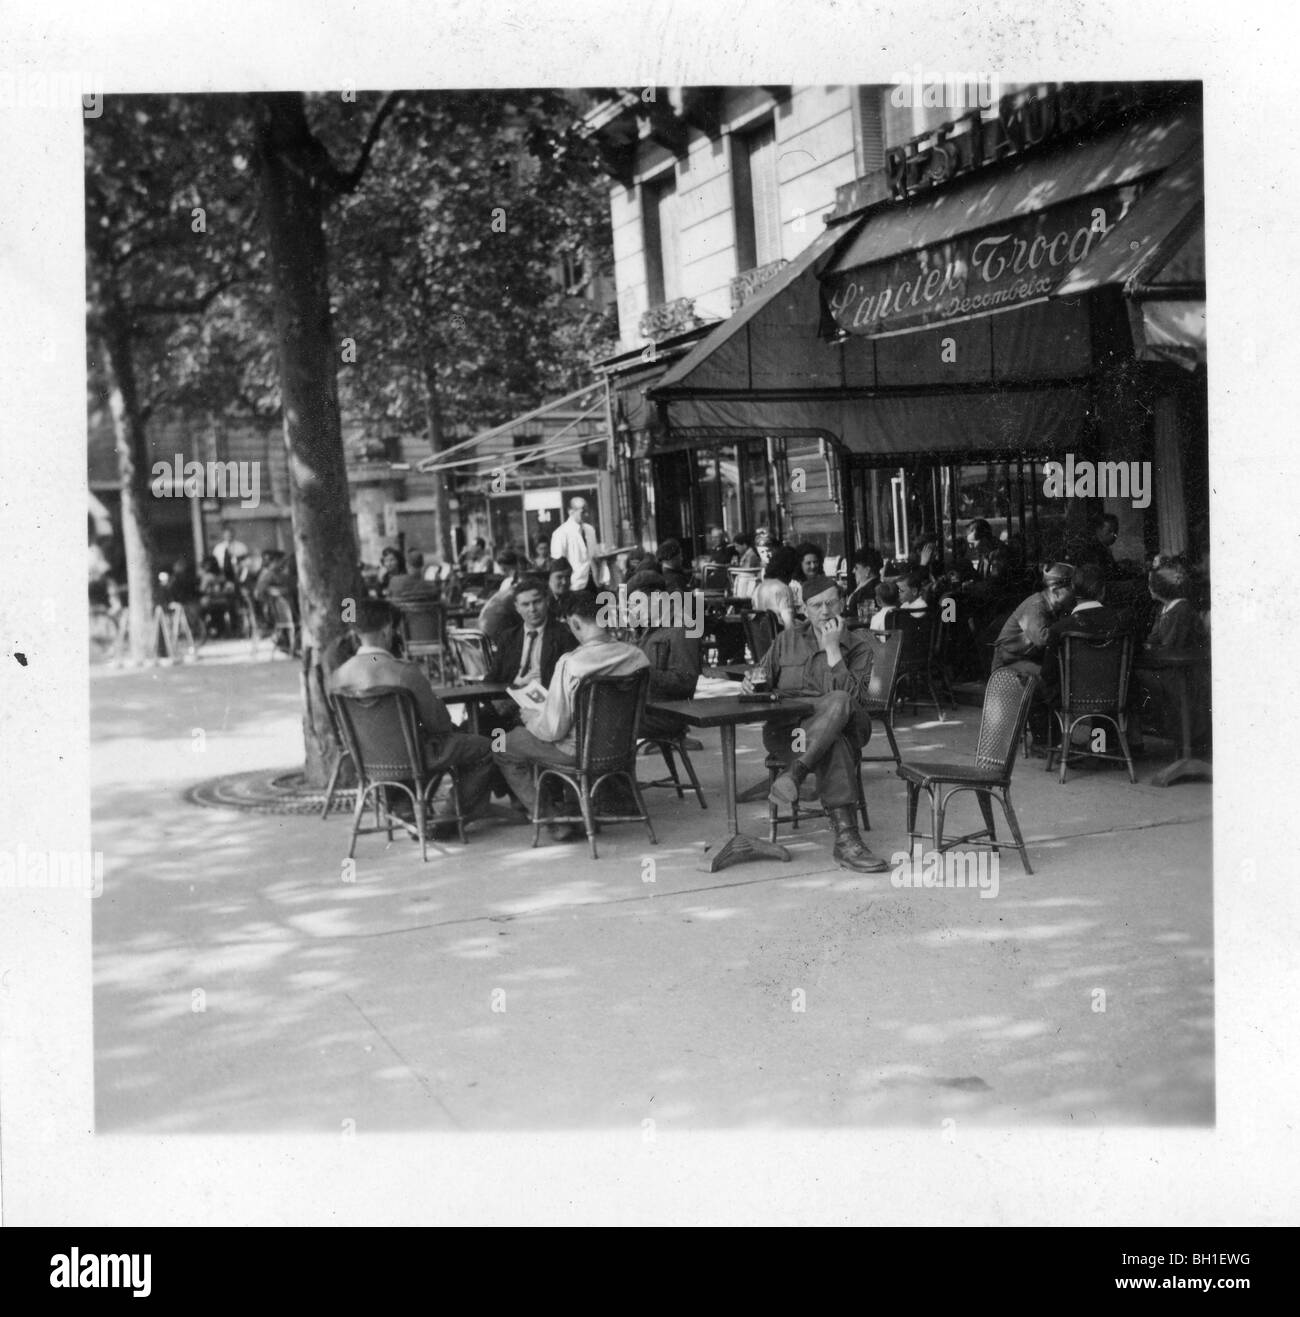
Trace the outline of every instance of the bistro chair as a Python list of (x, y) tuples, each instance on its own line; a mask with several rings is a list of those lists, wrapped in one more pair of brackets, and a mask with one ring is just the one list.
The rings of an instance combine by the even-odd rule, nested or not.
[(746, 641), (753, 665), (760, 663), (774, 642), (779, 626), (779, 621), (774, 613), (767, 611), (758, 611), (752, 610), (741, 617)]
[[(422, 861), (427, 861), (426, 817), (431, 797), (444, 774), (426, 772), (417, 708), (413, 694), (404, 687), (375, 687), (366, 689), (342, 688), (333, 693), (334, 705), (345, 744), (357, 769), (358, 783), (348, 858), (354, 855), (357, 835), (385, 831), (392, 841), (394, 820), (389, 801), (389, 791), (401, 791), (411, 799), (416, 821), (414, 833), (421, 845)], [(452, 810), (461, 842), (466, 840), (456, 770), (450, 768)], [(360, 824), (367, 802), (373, 796), (376, 827), (362, 830)], [(411, 832), (409, 824), (399, 818), (397, 823)]]
[(397, 600), (392, 602), (398, 613), (398, 630), (407, 656), (423, 664), (432, 681), (436, 665), (436, 680), (440, 685), (447, 681), (449, 650), (446, 616), (446, 607), (443, 603), (423, 600)]
[(933, 680), (934, 631), (938, 624), (938, 613), (927, 609), (925, 615), (918, 617), (901, 608), (894, 616), (895, 628), (904, 637), (899, 662), (897, 678), (900, 684), (906, 684), (913, 715), (917, 712), (917, 688), (924, 683), (934, 704), (939, 720), (943, 721), (945, 717)]
[(701, 559), (697, 561), (697, 573), (701, 589), (706, 592), (727, 594), (730, 585), (729, 568), (724, 564), (719, 564), (711, 560)]
[[(598, 823), (644, 822), (652, 844), (658, 844), (636, 777), (637, 731), (645, 705), (649, 679), (648, 667), (625, 676), (600, 676), (583, 679), (576, 694), (574, 736), (577, 752), (575, 765), (534, 762), (533, 847), (539, 845), (542, 822), (561, 824), (583, 823), (593, 859), (598, 858), (594, 829)], [(594, 806), (595, 795), (604, 782), (623, 781), (629, 786), (639, 812), (631, 815), (598, 814)], [(581, 815), (542, 818), (542, 785), (549, 780), (569, 787), (577, 794)]]
[(873, 720), (881, 724), (889, 743), (890, 753), (886, 755), (864, 755), (861, 762), (893, 762), (897, 768), (902, 762), (895, 735), (894, 722), (898, 683), (898, 671), (904, 643), (904, 633), (899, 630), (877, 632), (863, 629), (856, 634), (871, 644), (873, 659), (866, 693), (859, 701), (859, 707), (868, 712)]
[[(801, 819), (825, 817), (826, 811), (819, 805), (806, 804), (797, 799), (791, 806), (789, 814), (782, 814), (778, 805), (769, 798), (767, 802), (769, 831), (768, 842), (777, 843), (780, 824), (789, 824), (792, 831), (797, 831)], [(861, 774), (861, 759), (856, 768), (855, 782), (857, 799), (856, 808), (861, 816), (864, 830), (871, 831)], [(788, 767), (787, 761), (776, 755), (768, 753), (764, 762), (768, 773), (768, 790), (770, 791), (778, 775)]]
[(644, 736), (637, 739), (636, 748), (638, 756), (644, 747), (652, 747), (658, 750), (664, 759), (669, 775), (667, 779), (646, 784), (655, 787), (674, 787), (678, 799), (684, 799), (684, 792), (674, 757), (679, 755), (701, 809), (708, 809), (701, 785), (685, 744), (686, 735), (684, 731), (676, 737)]
[(481, 682), (485, 680), (494, 660), (495, 649), (490, 638), (480, 630), (450, 626), (446, 632), (451, 660), (459, 671), (459, 679), (468, 683)]
[(266, 592), (266, 605), (271, 621), (273, 650), (284, 649), (288, 655), (297, 655), (299, 651), (300, 630), (291, 602), (285, 594), (278, 590), (271, 589)]
[[(900, 763), (897, 772), (907, 785), (907, 831), (913, 842), (920, 836), (915, 825), (921, 789), (930, 796), (932, 820), (932, 844), (938, 853), (977, 839), (987, 838), (985, 844), (994, 849), (1016, 847), (1026, 873), (1032, 874), (1021, 831), (1008, 794), (1017, 752), (1038, 678), (1009, 668), (994, 671), (986, 686), (978, 742), (970, 765), (945, 762)], [(944, 818), (949, 798), (961, 791), (974, 791), (986, 828), (944, 844), (943, 837)], [(1015, 840), (1011, 843), (997, 841), (992, 801), (997, 795)]]
[(1061, 707), (1053, 711), (1062, 736), (1059, 751), (1048, 745), (1046, 771), (1051, 773), (1054, 755), (1060, 755), (1059, 782), (1065, 784), (1070, 757), (1084, 754), (1083, 749), (1072, 745), (1072, 731), (1081, 723), (1098, 720), (1108, 723), (1115, 729), (1121, 754), (1089, 752), (1087, 757), (1125, 763), (1131, 784), (1137, 781), (1127, 739), (1127, 702), (1133, 650), (1133, 635), (1127, 632), (1091, 633), (1080, 631), (1067, 631), (1062, 634), (1059, 656)]
[(321, 816), (322, 820), (327, 819), (331, 811), (340, 773), (345, 760), (355, 765), (352, 754), (343, 735), (338, 715), (328, 689), (324, 667), (319, 663), (313, 663), (309, 671), (313, 698), (327, 709), (335, 750), (335, 758), (326, 789), (326, 794)]
[(727, 567), (729, 596), (736, 599), (747, 599), (751, 598), (761, 578), (762, 567)]

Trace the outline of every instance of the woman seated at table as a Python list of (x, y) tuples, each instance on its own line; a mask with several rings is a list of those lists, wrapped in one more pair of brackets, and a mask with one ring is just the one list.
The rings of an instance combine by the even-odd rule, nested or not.
[(732, 543), (734, 550), (732, 566), (747, 569), (759, 568), (763, 565), (761, 557), (755, 546), (753, 537), (745, 532), (735, 534)]
[(769, 611), (777, 614), (783, 627), (789, 628), (795, 622), (795, 602), (791, 587), (791, 581), (798, 569), (799, 560), (794, 550), (782, 546), (774, 549), (763, 578), (752, 596), (752, 609), (757, 612)]
[(1207, 678), (1203, 662), (1183, 670), (1182, 682), (1176, 671), (1142, 662), (1174, 658), (1207, 658), (1208, 652), (1207, 638), (1199, 616), (1190, 600), (1191, 580), (1187, 569), (1179, 564), (1156, 567), (1148, 575), (1148, 592), (1160, 606), (1134, 670), (1140, 712), (1144, 718), (1154, 718), (1169, 738), (1181, 736), (1181, 712), (1177, 695), (1184, 680), (1190, 709), (1193, 750), (1199, 752), (1207, 749), (1210, 736)]
[(825, 554), (815, 543), (805, 542), (795, 547), (794, 551), (798, 559), (799, 569), (794, 578), (800, 585), (809, 580), (822, 577)]

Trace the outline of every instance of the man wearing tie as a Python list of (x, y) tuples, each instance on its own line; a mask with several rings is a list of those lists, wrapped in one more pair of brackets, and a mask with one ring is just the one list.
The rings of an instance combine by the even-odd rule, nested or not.
[(587, 589), (589, 582), (595, 583), (596, 555), (598, 543), (594, 528), (586, 523), (587, 503), (582, 497), (574, 497), (569, 504), (569, 519), (552, 534), (550, 549), (552, 559), (567, 559), (572, 568), (571, 589), (576, 592)]
[[(544, 687), (549, 687), (556, 663), (561, 655), (576, 647), (577, 642), (570, 628), (548, 614), (548, 586), (539, 576), (527, 576), (521, 580), (515, 592), (515, 605), (521, 623), (505, 633), (486, 678), (488, 683), (503, 683), (521, 689), (535, 679)], [(519, 707), (508, 697), (483, 710), (480, 723), (486, 734), (499, 727), (508, 730), (520, 724)]]

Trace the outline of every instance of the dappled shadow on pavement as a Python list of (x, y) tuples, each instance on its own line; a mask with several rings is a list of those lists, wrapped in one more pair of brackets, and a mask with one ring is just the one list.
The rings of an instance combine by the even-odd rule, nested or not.
[[(292, 766), (297, 683), (282, 667), (266, 691), (176, 681), (160, 714), (157, 691), (96, 707), (95, 846), (106, 853), (105, 893), (94, 905), (97, 1127), (102, 1131), (335, 1131), (623, 1128), (635, 1139), (647, 1130), (963, 1123), (1080, 1125), (1205, 1123), (1213, 1119), (1213, 1019), (1208, 832), (1198, 793), (1179, 797), (1105, 780), (1065, 786), (1018, 770), (1017, 795), (1037, 874), (1024, 876), (1013, 852), (1003, 857), (995, 899), (969, 889), (912, 889), (830, 868), (828, 832), (818, 823), (801, 828), (791, 864), (749, 864), (709, 875), (701, 845), (721, 824), (717, 754), (696, 754), (711, 809), (657, 790), (649, 796), (660, 846), (633, 825), (605, 830), (598, 863), (579, 845), (530, 847), (527, 828), (493, 825), (472, 832), (469, 844), (433, 844), (427, 866), (409, 839), (362, 838), (354, 875), (343, 867), (349, 821), (200, 809), (180, 801), (179, 763), (196, 779), (226, 761), (170, 758), (191, 717), (213, 727), (226, 701), (243, 694), (213, 750), (246, 767), (278, 737), (280, 764)], [(901, 848), (902, 785), (877, 766), (868, 776), (877, 851)], [(972, 729), (950, 725), (906, 731), (905, 742), (947, 755)], [(745, 735), (742, 782), (762, 765), (755, 736)], [(166, 729), (142, 760), (130, 747), (151, 736), (140, 721)], [(1126, 831), (1106, 831), (1097, 801)], [(755, 828), (762, 805), (745, 810), (744, 825)], [(112, 765), (136, 764), (123, 781)]]

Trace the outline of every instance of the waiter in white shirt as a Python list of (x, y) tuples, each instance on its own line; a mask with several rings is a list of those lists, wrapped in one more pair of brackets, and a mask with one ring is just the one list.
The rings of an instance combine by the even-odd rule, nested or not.
[(574, 591), (585, 590), (596, 566), (595, 555), (598, 547), (595, 529), (585, 522), (587, 507), (586, 501), (578, 496), (570, 500), (568, 520), (554, 532), (551, 538), (550, 551), (552, 559), (566, 558), (573, 570), (570, 588)]

